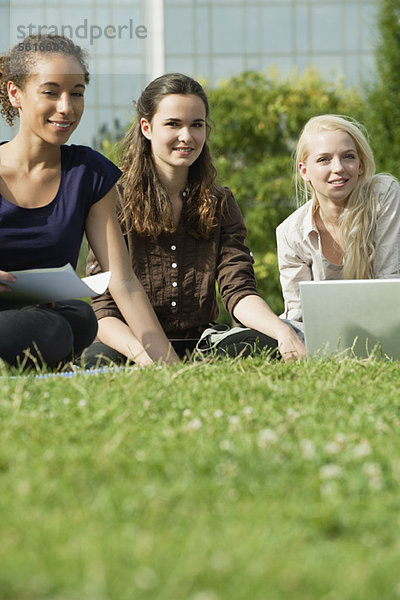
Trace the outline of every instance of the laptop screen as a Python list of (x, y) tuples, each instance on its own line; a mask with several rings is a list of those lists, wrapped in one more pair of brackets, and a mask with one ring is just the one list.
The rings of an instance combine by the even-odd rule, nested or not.
[(395, 279), (357, 280), (340, 280), (301, 282), (300, 289), (307, 356), (326, 356), (342, 352), (364, 358), (372, 354), (400, 360), (400, 279)]

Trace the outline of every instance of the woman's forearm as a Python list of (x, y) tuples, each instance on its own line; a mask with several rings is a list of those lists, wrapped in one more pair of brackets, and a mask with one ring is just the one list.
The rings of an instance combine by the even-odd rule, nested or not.
[(149, 356), (139, 341), (126, 323), (115, 317), (102, 317), (98, 323), (98, 337), (100, 341), (121, 353), (137, 365), (143, 367), (153, 364), (153, 360)]
[(236, 305), (233, 312), (236, 319), (245, 326), (261, 332), (277, 340), (281, 332), (285, 325), (260, 296), (251, 294), (241, 299)]
[(131, 279), (122, 281), (116, 281), (111, 278), (109, 289), (117, 305), (127, 324), (150, 358), (156, 362), (175, 363), (180, 361), (163, 330), (152, 307), (144, 290), (138, 280), (133, 277)]
[(262, 298), (256, 295), (248, 295), (240, 300), (234, 308), (234, 317), (245, 326), (261, 332), (277, 340), (279, 349), (285, 361), (301, 358), (305, 356), (305, 346), (293, 329), (279, 318)]

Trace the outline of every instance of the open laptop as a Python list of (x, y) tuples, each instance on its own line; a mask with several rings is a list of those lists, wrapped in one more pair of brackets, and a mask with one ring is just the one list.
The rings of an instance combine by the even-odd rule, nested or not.
[(327, 356), (343, 352), (363, 358), (372, 355), (400, 360), (400, 278), (394, 279), (313, 281), (300, 283), (300, 289), (307, 356)]

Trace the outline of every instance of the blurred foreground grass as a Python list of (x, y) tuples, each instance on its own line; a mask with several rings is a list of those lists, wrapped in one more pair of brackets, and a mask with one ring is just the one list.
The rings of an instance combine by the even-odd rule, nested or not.
[(399, 364), (372, 360), (313, 361), (303, 364), (272, 364), (256, 358), (239, 361), (228, 360), (87, 376), (12, 379), (5, 370), (1, 379), (0, 487), (0, 599), (5, 600), (143, 600), (226, 600), (305, 599), (347, 600), (400, 598), (400, 411)]

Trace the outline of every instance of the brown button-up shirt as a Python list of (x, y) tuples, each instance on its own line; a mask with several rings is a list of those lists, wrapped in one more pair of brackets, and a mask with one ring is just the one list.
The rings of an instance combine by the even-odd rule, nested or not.
[[(230, 190), (225, 188), (226, 200), (219, 208), (217, 216), (218, 225), (213, 231), (210, 239), (200, 239), (188, 233), (182, 216), (175, 233), (163, 234), (156, 238), (142, 236), (132, 231), (124, 236), (132, 262), (133, 269), (143, 286), (166, 334), (171, 339), (198, 338), (211, 321), (215, 321), (219, 312), (216, 293), (216, 281), (223, 303), (231, 315), (235, 306), (244, 296), (257, 294), (252, 255), (244, 242), (247, 232), (240, 210)], [(108, 292), (91, 300), (98, 319), (111, 316), (124, 320), (111, 295)], [(87, 270), (88, 275), (97, 273), (100, 269), (92, 251), (88, 255)]]

